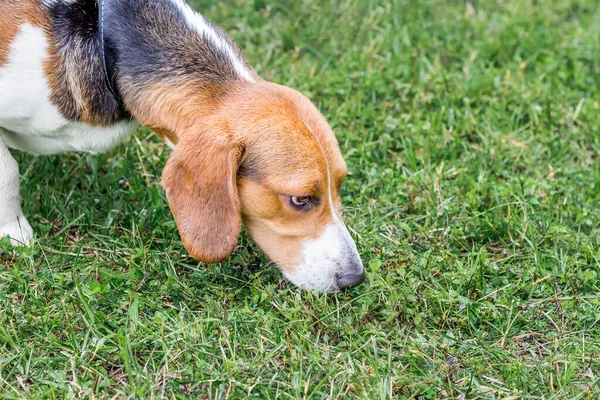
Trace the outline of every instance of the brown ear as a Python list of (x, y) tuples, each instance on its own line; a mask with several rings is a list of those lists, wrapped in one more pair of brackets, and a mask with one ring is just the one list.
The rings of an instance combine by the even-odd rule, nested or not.
[(170, 206), (184, 244), (191, 256), (205, 263), (216, 263), (228, 257), (235, 247), (239, 236), (241, 223), (240, 204), (237, 191), (236, 175), (240, 159), (240, 148), (225, 137), (207, 134), (196, 134), (188, 140), (184, 137), (178, 144), (167, 163), (162, 176)]

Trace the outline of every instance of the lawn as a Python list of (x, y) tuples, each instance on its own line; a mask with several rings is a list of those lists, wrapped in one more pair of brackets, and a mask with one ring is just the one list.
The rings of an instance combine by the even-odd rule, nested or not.
[(102, 156), (70, 155), (37, 158), (19, 153), (25, 212), (38, 235), (33, 248), (11, 251), (5, 239), (0, 260), (0, 398), (279, 398), (283, 399), (486, 398), (598, 398), (600, 394), (600, 8), (596, 0), (515, 0), (487, 1), (439, 0), (230, 1), (202, 0), (193, 5), (232, 35), (261, 77), (299, 89), (317, 104), (335, 129), (350, 172), (342, 190), (345, 217), (364, 260), (369, 282), (337, 296), (303, 292), (286, 283), (244, 232), (234, 253), (225, 263), (207, 267), (190, 258), (182, 246), (159, 179), (170, 150), (143, 128), (124, 145)]

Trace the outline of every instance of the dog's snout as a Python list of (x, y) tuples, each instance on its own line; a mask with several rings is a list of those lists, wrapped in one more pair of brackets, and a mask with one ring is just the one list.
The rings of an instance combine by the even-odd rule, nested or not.
[(338, 288), (342, 290), (351, 287), (356, 286), (360, 284), (365, 281), (366, 277), (364, 271), (358, 274), (349, 274), (339, 275), (336, 277), (336, 281)]
[(303, 256), (303, 262), (290, 273), (282, 269), (286, 276), (297, 286), (320, 291), (334, 293), (358, 285), (366, 280), (365, 270), (356, 246), (343, 222), (338, 219), (332, 224), (328, 225), (318, 238), (304, 243)]

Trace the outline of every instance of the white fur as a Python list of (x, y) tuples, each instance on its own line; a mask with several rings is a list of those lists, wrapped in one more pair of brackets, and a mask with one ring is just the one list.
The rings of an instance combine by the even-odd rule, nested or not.
[(55, 154), (70, 151), (77, 151), (99, 153), (107, 150), (121, 142), (133, 132), (137, 124), (131, 122), (121, 123), (108, 128), (96, 127), (83, 123), (67, 121), (50, 101), (51, 92), (44, 71), (45, 63), (48, 57), (48, 42), (43, 29), (24, 23), (12, 43), (7, 64), (0, 69), (0, 128), (4, 129), (3, 135), (7, 146), (35, 154)]
[(303, 263), (299, 266), (295, 268), (293, 272), (284, 272), (284, 274), (294, 285), (309, 290), (316, 290), (320, 292), (333, 292), (338, 291), (335, 281), (335, 276), (339, 268), (335, 261), (341, 258), (341, 240), (342, 236), (338, 224), (330, 224), (325, 229), (319, 238), (304, 243), (302, 255)]
[(239, 58), (234, 50), (229, 43), (221, 38), (210, 26), (206, 19), (200, 14), (196, 12), (183, 0), (171, 0), (173, 4), (177, 6), (184, 16), (188, 25), (194, 29), (200, 34), (205, 37), (214, 45), (226, 54), (231, 61), (235, 70), (240, 76), (248, 81), (252, 82), (255, 80), (243, 61)]
[(326, 227), (318, 238), (304, 243), (302, 255), (303, 263), (291, 272), (284, 272), (285, 276), (295, 285), (307, 289), (312, 289), (322, 292), (339, 292), (336, 282), (336, 275), (357, 274), (363, 273), (364, 269), (356, 245), (349, 233), (347, 228), (335, 209), (331, 193), (330, 175), (328, 166), (328, 174), (329, 200), (333, 221)]
[(12, 245), (17, 246), (29, 246), (34, 236), (33, 230), (29, 223), (23, 215), (15, 216), (11, 221), (4, 224), (0, 226), (0, 238), (8, 236)]
[(171, 149), (174, 149), (175, 147), (175, 146), (166, 136), (164, 139), (165, 144)]
[(31, 227), (23, 215), (21, 207), (19, 172), (17, 163), (11, 155), (2, 138), (2, 131), (0, 128), (0, 238), (8, 236), (12, 239), (11, 242), (16, 245), (24, 244), (28, 244), (34, 235)]

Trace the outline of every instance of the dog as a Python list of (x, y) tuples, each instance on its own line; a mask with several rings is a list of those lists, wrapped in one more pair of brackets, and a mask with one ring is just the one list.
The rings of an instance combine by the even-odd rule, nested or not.
[(355, 244), (342, 220), (339, 189), (348, 171), (334, 134), (323, 116), (309, 100), (295, 90), (263, 80), (253, 70), (230, 38), (182, 0), (0, 0), (0, 237), (10, 236), (12, 244), (29, 244), (34, 234), (22, 211), (18, 167), (8, 148), (40, 155), (74, 152), (103, 153), (129, 137), (140, 123), (148, 127), (173, 149), (162, 175), (162, 184), (184, 245), (191, 256), (205, 263), (217, 263), (227, 258), (236, 246), (242, 222), (260, 249), (278, 265), (285, 277), (297, 286), (322, 292), (336, 292), (364, 281), (364, 268)]

